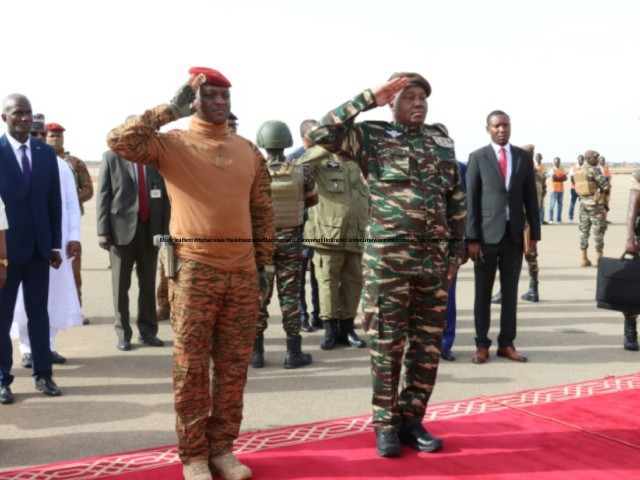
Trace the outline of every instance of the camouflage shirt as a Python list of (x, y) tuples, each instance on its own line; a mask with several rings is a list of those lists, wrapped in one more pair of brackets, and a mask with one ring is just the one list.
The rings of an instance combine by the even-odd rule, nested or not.
[(71, 167), (76, 185), (81, 213), (84, 214), (84, 210), (83, 203), (91, 199), (93, 195), (93, 182), (87, 168), (86, 164), (80, 159), (69, 154), (69, 152), (65, 152), (63, 158)]
[(426, 273), (448, 264), (458, 266), (465, 229), (466, 213), (465, 195), (461, 185), (460, 173), (455, 157), (453, 141), (437, 127), (427, 125), (413, 126), (379, 121), (355, 123), (355, 118), (359, 113), (377, 106), (372, 90), (367, 90), (324, 116), (309, 133), (313, 142), (332, 152), (345, 155), (358, 163), (369, 185), (371, 198), (371, 212), (365, 240), (364, 265), (377, 270), (413, 275)]

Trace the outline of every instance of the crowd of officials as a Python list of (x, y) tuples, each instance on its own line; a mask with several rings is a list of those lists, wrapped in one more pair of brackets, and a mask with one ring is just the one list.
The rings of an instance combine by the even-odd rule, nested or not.
[[(294, 141), (286, 123), (271, 119), (260, 126), (255, 144), (235, 133), (238, 118), (230, 112), (230, 81), (217, 70), (195, 66), (170, 102), (131, 116), (108, 134), (96, 191), (98, 244), (109, 252), (118, 350), (131, 351), (133, 331), (130, 320), (128, 293), (134, 266), (139, 284), (137, 328), (139, 343), (161, 348), (157, 321), (169, 315), (174, 333), (173, 382), (179, 452), (186, 480), (208, 480), (216, 473), (228, 480), (248, 479), (253, 473), (232, 454), (242, 418), (242, 399), (249, 367), (264, 368), (264, 334), (269, 318), (267, 307), (276, 286), (286, 345), (284, 369), (311, 365), (313, 356), (303, 351), (301, 333), (324, 328), (321, 349), (332, 350), (339, 344), (357, 348), (370, 347), (375, 448), (380, 457), (400, 457), (403, 444), (422, 452), (440, 451), (444, 442), (424, 429), (423, 420), (436, 380), (439, 359), (456, 360), (452, 350), (455, 333), (455, 281), (458, 268), (470, 259), (474, 270), (475, 364), (488, 363), (493, 340), (490, 336), (490, 302), (501, 303), (496, 355), (518, 362), (528, 361), (516, 348), (517, 288), (523, 257), (529, 266), (530, 286), (522, 299), (539, 301), (537, 247), (544, 218), (544, 199), (550, 179), (549, 223), (561, 223), (565, 181), (571, 180), (570, 222), (579, 201), (581, 265), (588, 266), (588, 240), (593, 226), (597, 265), (602, 253), (610, 184), (604, 157), (589, 149), (566, 173), (558, 157), (547, 174), (533, 145), (511, 145), (511, 117), (496, 109), (485, 118), (490, 144), (472, 152), (466, 165), (457, 161), (453, 141), (444, 125), (425, 123), (431, 86), (419, 73), (395, 72), (386, 83), (363, 91), (320, 118), (304, 120), (299, 129), (304, 146), (287, 157), (284, 152)], [(61, 125), (45, 123), (22, 94), (4, 98), (1, 111), (8, 132), (0, 138), (0, 264), (0, 404), (13, 403), (11, 324), (18, 325), (23, 366), (32, 368), (36, 388), (53, 397), (62, 394), (52, 377), (52, 363), (65, 362), (52, 343), (57, 330), (82, 323), (79, 231), (82, 204), (94, 194), (85, 164), (65, 151)], [(627, 253), (638, 254), (638, 238), (634, 236), (640, 201), (640, 170), (633, 173), (629, 203)], [(638, 350), (635, 312), (625, 313), (624, 349)], [(394, 120), (355, 122), (360, 112), (389, 105)], [(190, 116), (188, 129), (160, 132), (161, 127)], [(366, 340), (358, 336), (355, 320), (361, 303)], [(311, 274), (312, 311), (306, 306), (306, 274)], [(69, 265), (67, 281), (55, 277), (63, 265)], [(501, 290), (491, 297), (497, 271)], [(272, 240), (216, 242), (222, 238)], [(61, 314), (72, 320), (59, 324)]]

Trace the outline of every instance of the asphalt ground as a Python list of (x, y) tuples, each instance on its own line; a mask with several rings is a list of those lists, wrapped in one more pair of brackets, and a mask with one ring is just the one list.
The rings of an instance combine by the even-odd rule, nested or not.
[[(58, 333), (56, 349), (69, 360), (63, 365), (55, 367), (54, 376), (64, 395), (53, 399), (36, 392), (30, 370), (21, 367), (17, 346), (14, 342), (14, 405), (0, 405), (0, 471), (176, 443), (171, 378), (172, 332), (168, 321), (160, 322), (159, 337), (166, 341), (166, 347), (139, 346), (135, 331), (132, 352), (117, 351), (107, 253), (97, 246), (94, 198), (86, 205), (83, 221), (83, 272), (84, 312), (91, 320), (91, 324)], [(519, 300), (517, 349), (530, 358), (527, 364), (496, 357), (493, 348), (488, 364), (476, 365), (470, 361), (475, 350), (472, 312), (473, 302), (473, 271), (469, 263), (460, 269), (458, 281), (458, 324), (454, 351), (458, 358), (455, 362), (441, 362), (438, 379), (431, 403), (466, 399), (481, 395), (493, 395), (639, 372), (640, 354), (622, 349), (623, 321), (621, 314), (595, 308), (596, 267), (579, 268), (578, 223), (544, 225), (539, 246), (540, 278), (540, 302), (535, 304)], [(368, 350), (340, 347), (328, 352), (319, 348), (324, 331), (303, 334), (303, 349), (313, 355), (313, 365), (295, 370), (284, 370), (285, 340), (276, 298), (270, 305), (271, 318), (265, 341), (266, 368), (250, 370), (246, 393), (242, 431), (251, 431), (370, 413), (371, 393)], [(620, 256), (624, 247), (629, 175), (614, 175), (609, 228), (605, 237), (605, 256)], [(521, 275), (519, 293), (528, 290), (526, 262)], [(136, 314), (137, 287), (134, 279), (131, 294), (132, 315)], [(493, 306), (493, 339), (497, 334), (499, 306)], [(563, 215), (566, 220), (570, 193), (565, 193)], [(446, 440), (447, 432), (434, 432)], [(596, 256), (592, 242), (590, 256)]]

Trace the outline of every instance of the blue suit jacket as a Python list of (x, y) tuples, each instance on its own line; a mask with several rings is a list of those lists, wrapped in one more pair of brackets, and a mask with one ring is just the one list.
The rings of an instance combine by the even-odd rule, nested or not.
[(6, 240), (9, 265), (17, 265), (27, 263), (37, 252), (45, 259), (50, 259), (51, 249), (61, 249), (61, 201), (58, 166), (54, 149), (45, 143), (32, 138), (29, 139), (32, 159), (31, 174), (31, 187), (27, 188), (20, 166), (5, 134), (0, 139), (0, 196), (5, 204), (9, 228), (6, 232)]

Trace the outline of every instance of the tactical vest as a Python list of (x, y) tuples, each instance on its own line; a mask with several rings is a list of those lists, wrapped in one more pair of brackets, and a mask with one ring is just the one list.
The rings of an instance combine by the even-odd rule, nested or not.
[(304, 206), (304, 173), (301, 166), (285, 162), (277, 172), (271, 165), (269, 168), (272, 178), (271, 188), (276, 228), (286, 228), (297, 227), (303, 224)]
[(586, 167), (574, 172), (575, 189), (576, 193), (580, 196), (588, 197), (592, 196), (597, 192), (598, 186), (597, 182), (588, 180), (587, 171)]

